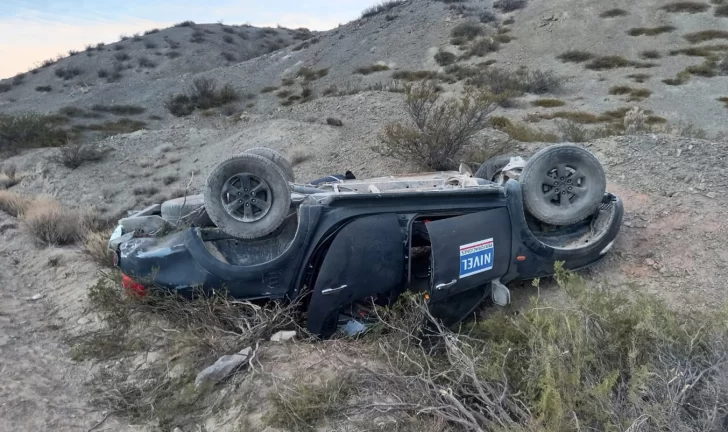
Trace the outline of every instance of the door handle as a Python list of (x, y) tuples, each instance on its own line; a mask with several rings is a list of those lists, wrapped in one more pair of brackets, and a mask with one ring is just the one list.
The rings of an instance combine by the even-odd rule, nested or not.
[(348, 285), (347, 286), (346, 284), (339, 287), (334, 288), (330, 288), (322, 290), (321, 293), (323, 295), (329, 295), (345, 289)]
[(457, 283), (457, 279), (455, 279), (448, 283), (442, 283), (435, 286), (435, 289), (438, 290), (448, 288), (456, 284)]

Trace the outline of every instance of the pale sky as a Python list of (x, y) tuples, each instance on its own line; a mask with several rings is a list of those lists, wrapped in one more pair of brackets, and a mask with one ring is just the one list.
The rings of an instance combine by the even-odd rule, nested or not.
[(358, 18), (362, 10), (379, 1), (372, 0), (168, 0), (0, 0), (0, 78), (5, 78), (29, 70), (43, 60), (67, 53), (71, 49), (81, 50), (88, 44), (117, 42), (121, 34), (131, 34), (154, 28), (168, 27), (177, 22), (191, 20), (200, 23), (214, 23), (221, 20), (226, 24), (251, 24), (255, 26), (274, 26), (279, 25), (292, 28), (306, 27), (312, 30), (327, 30)]

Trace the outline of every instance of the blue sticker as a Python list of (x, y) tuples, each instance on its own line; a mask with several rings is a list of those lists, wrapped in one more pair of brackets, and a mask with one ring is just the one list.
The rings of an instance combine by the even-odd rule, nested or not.
[(494, 241), (491, 237), (490, 239), (480, 241), (460, 246), (460, 278), (467, 277), (493, 269), (494, 249)]

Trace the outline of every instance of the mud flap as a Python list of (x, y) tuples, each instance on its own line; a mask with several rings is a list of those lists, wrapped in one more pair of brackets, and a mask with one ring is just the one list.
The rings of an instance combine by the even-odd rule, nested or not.
[(357, 300), (379, 295), (397, 295), (404, 282), (404, 239), (397, 216), (392, 213), (361, 218), (354, 221), (342, 228), (333, 241), (326, 254), (317, 277), (308, 310), (307, 328), (310, 332), (321, 337), (329, 337), (336, 329), (340, 309)]

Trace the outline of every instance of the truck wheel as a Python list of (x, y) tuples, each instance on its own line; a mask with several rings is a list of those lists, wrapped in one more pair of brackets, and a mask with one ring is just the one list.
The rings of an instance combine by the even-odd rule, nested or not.
[(501, 156), (497, 156), (489, 159), (482, 164), (480, 166), (476, 172), (475, 177), (487, 180), (492, 182), (497, 173), (501, 171), (504, 167), (508, 165), (512, 157), (511, 155), (503, 155)]
[(544, 223), (561, 226), (571, 224), (584, 219), (596, 211), (604, 195), (606, 188), (606, 179), (604, 171), (597, 158), (587, 150), (573, 145), (563, 144), (546, 147), (533, 155), (525, 166), (519, 179), (522, 188), (525, 207), (532, 215)]
[(210, 173), (205, 184), (204, 193), (205, 208), (213, 223), (224, 232), (232, 236), (243, 239), (253, 239), (265, 236), (273, 232), (282, 224), (289, 212), (291, 200), (289, 184), (284, 173), (279, 166), (269, 159), (252, 153), (245, 153), (232, 157), (221, 163)]
[(272, 149), (265, 147), (255, 147), (242, 152), (245, 153), (255, 154), (266, 158), (278, 165), (285, 175), (287, 181), (293, 183), (295, 179), (293, 168), (291, 163), (280, 153)]

